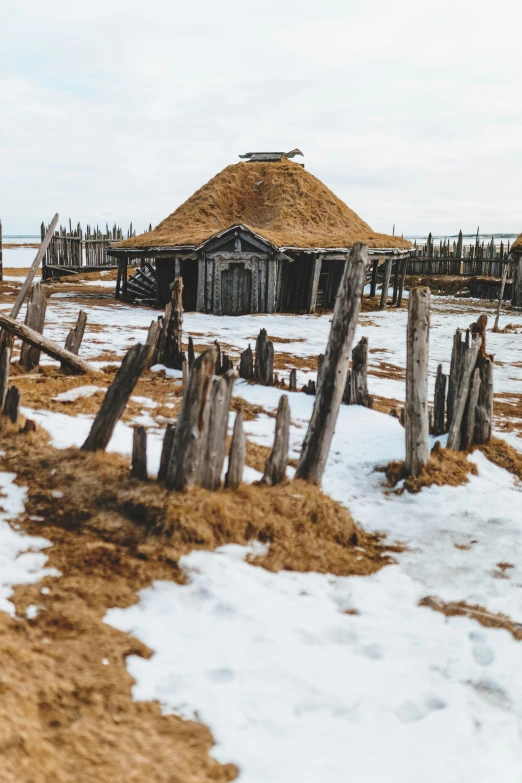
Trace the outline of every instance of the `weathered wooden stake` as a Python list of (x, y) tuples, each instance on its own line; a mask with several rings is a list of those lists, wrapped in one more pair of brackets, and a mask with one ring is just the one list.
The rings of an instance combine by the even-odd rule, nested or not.
[(496, 314), (494, 325), (492, 330), (495, 334), (499, 332), (499, 320), (501, 307), (503, 300), (504, 293), (508, 270), (509, 264), (505, 263), (503, 267), (503, 274)]
[(480, 371), (480, 391), (476, 410), (474, 436), (474, 443), (479, 445), (488, 443), (491, 438), (493, 425), (493, 405), (494, 401), (493, 390), (493, 363), (488, 357), (480, 355), (478, 362), (478, 368)]
[(392, 265), (392, 259), (388, 258), (385, 263), (385, 264), (382, 293), (381, 292), (380, 309), (381, 310), (385, 309), (387, 304), (388, 298), (388, 293), (390, 281)]
[(10, 420), (14, 425), (17, 421), (19, 413), (20, 393), (16, 386), (10, 386), (7, 392), (3, 408), (3, 412)]
[(185, 357), (182, 348), (182, 300), (183, 282), (181, 277), (175, 279), (172, 288), (172, 297), (166, 308), (163, 326), (158, 348), (158, 362), (169, 368), (181, 370), (183, 360)]
[(134, 388), (147, 365), (153, 349), (150, 345), (138, 343), (127, 352), (117, 373), (111, 385), (107, 391), (101, 406), (96, 416), (88, 436), (82, 447), (83, 450), (92, 451), (105, 450), (109, 442), (116, 424), (121, 417)]
[(289, 378), (289, 391), (296, 391), (297, 389), (297, 372), (295, 368), (290, 371)]
[(239, 374), (240, 378), (245, 380), (250, 381), (254, 380), (254, 366), (253, 353), (250, 344), (249, 344), (247, 349), (240, 354), (240, 359)]
[(214, 380), (205, 413), (204, 422), (203, 443), (201, 453), (198, 483), (203, 487), (210, 490), (218, 490), (221, 484), (221, 476), (226, 453), (226, 438), (229, 412), (233, 388), (237, 373), (233, 370), (229, 370), (225, 374)]
[(482, 341), (481, 335), (474, 335), (471, 344), (464, 354), (459, 378), (452, 419), (451, 425), (449, 429), (447, 447), (454, 450), (460, 450), (462, 439), (462, 424), (470, 389), (470, 383), (476, 364)]
[[(47, 301), (43, 287), (38, 282), (32, 287), (30, 299), (27, 306), (25, 323), (28, 327), (41, 334), (44, 327)], [(38, 366), (40, 358), (40, 350), (24, 342), (22, 345), (19, 362), (22, 367), (28, 372)]]
[[(65, 343), (65, 349), (76, 355), (78, 355), (83, 338), (87, 322), (87, 315), (85, 311), (80, 310), (76, 324), (68, 333)], [(69, 371), (67, 366), (68, 365), (62, 362), (61, 367), (62, 371), (67, 372)]]
[(192, 336), (189, 336), (188, 341), (188, 364), (189, 372), (192, 368), (192, 366), (194, 362), (195, 356), (194, 345)]
[(365, 284), (368, 261), (368, 248), (357, 243), (351, 251), (349, 260), (345, 267), (335, 305), (330, 334), (324, 360), (320, 386), (317, 393), (311, 418), (296, 471), (296, 478), (304, 479), (317, 484), (321, 483), (333, 435), (346, 380), (349, 358), (361, 304), (361, 294)]
[(168, 423), (165, 433), (162, 446), (162, 450), (160, 460), (160, 464), (157, 477), (157, 482), (164, 482), (166, 477), (169, 463), (171, 458), (175, 435), (176, 423)]
[(268, 386), (273, 386), (273, 380), (274, 349), (272, 341), (268, 340), (266, 329), (261, 329), (256, 341), (255, 360), (255, 366), (254, 377), (257, 383)]
[(167, 472), (166, 481), (167, 488), (184, 491), (193, 486), (197, 480), (201, 451), (204, 440), (204, 430), (205, 412), (214, 374), (217, 356), (217, 349), (212, 347), (201, 354), (196, 358), (185, 389), (177, 422), (172, 453)]
[(401, 268), (400, 275), (399, 288), (397, 300), (397, 308), (400, 308), (402, 304), (403, 294), (408, 260), (409, 259), (405, 258), (401, 260)]
[(243, 414), (241, 408), (236, 415), (234, 424), (232, 440), (229, 455), (228, 469), (225, 479), (225, 487), (236, 490), (242, 482), (245, 462), (246, 458), (246, 438), (243, 427)]
[(286, 468), (288, 463), (289, 443), (290, 410), (287, 395), (281, 395), (279, 402), (276, 420), (274, 441), (272, 451), (270, 456), (266, 461), (264, 475), (261, 483), (272, 485), (280, 483), (284, 480), (286, 473)]
[(42, 241), (34, 260), (12, 308), (10, 314), (10, 318), (15, 319), (18, 315), (38, 269), (45, 255), (48, 246), (53, 236), (56, 225), (58, 221), (58, 214), (55, 215)]
[(392, 306), (395, 306), (397, 304), (398, 296), (399, 280), (400, 276), (399, 273), (400, 265), (400, 261), (398, 258), (395, 260), (394, 271), (394, 280), (392, 300)]
[(188, 365), (186, 360), (184, 359), (182, 363), (182, 384), (185, 386), (188, 380)]
[(477, 366), (473, 373), (466, 413), (465, 425), (463, 429), (462, 444), (464, 450), (474, 442), (474, 436), (476, 412), (479, 396), (481, 379), (480, 378), (480, 370)]
[(442, 371), (442, 364), (438, 364), (435, 386), (434, 399), (433, 432), (433, 434), (437, 436), (444, 434), (445, 430), (445, 419), (446, 397), (447, 376)]
[(447, 414), (446, 431), (449, 431), (453, 420), (453, 415), (462, 366), (464, 356), (470, 345), (470, 335), (469, 330), (466, 331), (464, 342), (461, 338), (462, 333), (460, 329), (457, 329), (454, 337), (451, 357), (450, 370), (448, 381), (447, 406)]
[(0, 345), (0, 409), (3, 409), (8, 389), (10, 365), (11, 353), (11, 340), (4, 340)]
[(368, 339), (363, 336), (359, 342), (352, 351), (352, 364), (351, 368), (348, 372), (343, 397), (343, 402), (352, 405), (359, 405), (370, 408), (373, 406), (373, 400), (369, 394), (368, 389), (367, 373), (368, 351)]
[(133, 430), (132, 462), (131, 475), (140, 480), (147, 480), (147, 433), (145, 429), (142, 425), (134, 425)]
[(418, 476), (429, 458), (428, 380), (429, 322), (429, 312), (430, 290), (424, 287), (417, 287), (410, 291), (408, 312), (405, 423), (406, 452), (405, 469), (407, 475)]
[(372, 272), (370, 288), (370, 298), (374, 298), (376, 296), (377, 280), (378, 271), (379, 263), (379, 259), (375, 258), (373, 262), (372, 268)]

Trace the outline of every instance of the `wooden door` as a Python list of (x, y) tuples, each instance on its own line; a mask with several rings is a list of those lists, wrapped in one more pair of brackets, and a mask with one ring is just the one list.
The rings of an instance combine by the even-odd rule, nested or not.
[(244, 268), (244, 264), (230, 264), (229, 268), (221, 272), (221, 283), (222, 315), (236, 315), (251, 314), (252, 271)]

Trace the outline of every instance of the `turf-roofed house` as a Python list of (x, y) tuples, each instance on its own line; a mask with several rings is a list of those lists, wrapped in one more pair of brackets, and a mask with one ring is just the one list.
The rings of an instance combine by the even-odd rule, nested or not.
[[(242, 162), (228, 166), (194, 194), (153, 230), (121, 242), (111, 248), (110, 254), (118, 259), (119, 269), (116, 296), (139, 301), (153, 301), (161, 307), (170, 300), (170, 285), (178, 276), (183, 278), (184, 310), (226, 315), (283, 312), (313, 312), (319, 308), (332, 308), (350, 249), (357, 242), (367, 243), (374, 258), (400, 257), (411, 253), (411, 243), (399, 237), (378, 234), (302, 165), (292, 160), (299, 150), (288, 153), (246, 153)], [(133, 277), (128, 277), (128, 263), (142, 258), (142, 266)]]
[(520, 235), (511, 247), (511, 254), (514, 262), (513, 275), (513, 283), (512, 304), (514, 307), (522, 309), (522, 233)]

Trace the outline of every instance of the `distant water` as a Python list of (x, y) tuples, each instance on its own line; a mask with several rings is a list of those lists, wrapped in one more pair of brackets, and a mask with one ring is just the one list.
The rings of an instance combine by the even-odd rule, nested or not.
[[(511, 245), (518, 237), (519, 234), (494, 233), (492, 234), (479, 234), (479, 241), (487, 243), (490, 242), (493, 236), (496, 245), (500, 245), (501, 240), (506, 246), (509, 241)], [(432, 237), (435, 244), (439, 244), (440, 241), (450, 240), (450, 244), (458, 239), (458, 234), (439, 234)], [(406, 235), (405, 238), (413, 242), (417, 241), (418, 244), (425, 244), (427, 241), (427, 235)], [(476, 239), (476, 233), (472, 234), (463, 234), (463, 245), (475, 244)]]

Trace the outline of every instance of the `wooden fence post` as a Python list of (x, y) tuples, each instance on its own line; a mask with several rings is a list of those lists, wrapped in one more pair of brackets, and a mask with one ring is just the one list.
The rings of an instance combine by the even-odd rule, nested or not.
[(188, 358), (188, 366), (189, 372), (192, 368), (192, 366), (194, 362), (195, 356), (195, 354), (193, 340), (192, 336), (189, 336), (188, 341), (188, 352), (187, 350)]
[(433, 434), (437, 436), (444, 434), (445, 430), (446, 389), (447, 383), (447, 377), (442, 371), (442, 364), (438, 364), (435, 386), (434, 401), (433, 430)]
[(513, 268), (512, 300), (512, 308), (522, 308), (522, 253), (519, 254), (514, 255)]
[(400, 274), (399, 275), (400, 264), (400, 260), (398, 257), (395, 261), (394, 276), (394, 280), (392, 300), (392, 306), (396, 306), (398, 299), (398, 293)]
[(289, 391), (296, 391), (297, 389), (297, 372), (295, 368), (294, 368), (290, 371), (289, 378)]
[[(32, 287), (30, 299), (27, 305), (25, 323), (28, 327), (41, 334), (44, 328), (47, 301), (43, 287), (38, 282)], [(38, 366), (40, 358), (40, 350), (25, 342), (22, 344), (19, 362), (22, 367), (28, 372)]]
[(19, 413), (20, 393), (16, 386), (12, 386), (8, 388), (3, 408), (3, 412), (10, 420), (14, 425), (17, 421)]
[(346, 404), (354, 405), (358, 405), (371, 408), (373, 404), (373, 400), (368, 392), (367, 373), (368, 349), (368, 339), (363, 336), (359, 342), (352, 351), (352, 365), (350, 370), (348, 371), (343, 400)]
[(478, 400), (476, 407), (476, 412), (474, 434), (474, 443), (480, 445), (488, 443), (491, 438), (493, 423), (493, 363), (489, 357), (479, 355), (478, 368), (480, 371), (480, 388)]
[(499, 298), (494, 325), (492, 330), (495, 334), (499, 332), (499, 320), (501, 307), (503, 300), (504, 293), (508, 270), (509, 264), (505, 263), (503, 266), (503, 272)]
[(240, 358), (239, 373), (240, 378), (245, 380), (250, 381), (254, 380), (254, 366), (253, 353), (250, 344), (249, 344), (247, 349), (240, 354)]
[(321, 382), (316, 395), (313, 411), (296, 471), (296, 478), (304, 479), (320, 485), (324, 471), (345, 386), (350, 353), (361, 305), (361, 294), (365, 284), (368, 261), (368, 248), (358, 242), (351, 251), (349, 261), (345, 266), (335, 305), (331, 328), (321, 376)]
[(408, 258), (404, 258), (401, 262), (401, 268), (400, 275), (399, 288), (397, 300), (397, 308), (400, 308), (402, 304), (403, 294), (406, 274), (408, 262)]
[(140, 480), (147, 480), (147, 433), (145, 429), (142, 425), (135, 425), (133, 428), (132, 465), (131, 470), (131, 475)]
[(233, 389), (237, 374), (234, 370), (228, 370), (225, 374), (214, 380), (212, 386), (204, 418), (203, 441), (201, 453), (198, 483), (203, 487), (210, 490), (218, 490), (221, 484), (221, 476), (226, 453), (226, 438), (229, 412)]
[(212, 347), (201, 354), (196, 358), (185, 389), (177, 421), (173, 447), (166, 478), (166, 484), (169, 489), (184, 491), (193, 486), (197, 481), (201, 450), (204, 439), (204, 430), (205, 412), (212, 383), (217, 357), (217, 349)]
[(174, 441), (176, 425), (176, 422), (172, 422), (167, 425), (163, 441), (159, 468), (156, 481), (161, 482), (165, 481), (169, 463), (171, 458)]
[(88, 437), (82, 446), (82, 450), (90, 451), (105, 450), (109, 442), (116, 424), (121, 417), (131, 394), (145, 368), (146, 368), (152, 352), (152, 346), (138, 343), (129, 350), (123, 360), (95, 418)]
[[(85, 330), (87, 321), (87, 315), (84, 310), (80, 310), (76, 324), (68, 333), (65, 343), (65, 349), (78, 356)], [(65, 362), (61, 362), (61, 370), (66, 373), (70, 370)]]
[(185, 356), (182, 350), (182, 312), (183, 314), (182, 302), (183, 280), (179, 277), (173, 282), (172, 293), (172, 297), (166, 308), (162, 332), (159, 343), (158, 352), (158, 362), (169, 368), (181, 370), (183, 361)]
[(383, 282), (383, 286), (381, 296), (380, 305), (379, 309), (383, 311), (386, 307), (388, 299), (388, 293), (390, 281), (392, 264), (392, 259), (388, 258), (385, 263), (384, 275)]
[(55, 215), (42, 241), (34, 260), (12, 308), (9, 316), (15, 320), (18, 315), (38, 269), (45, 255), (48, 246), (54, 234), (54, 230), (58, 219), (58, 214)]
[(377, 279), (379, 263), (379, 259), (375, 258), (373, 262), (370, 289), (370, 298), (374, 298), (376, 295)]
[(405, 469), (407, 475), (417, 476), (429, 459), (428, 379), (429, 323), (429, 312), (430, 290), (424, 287), (417, 287), (410, 290), (408, 315), (405, 419), (406, 456)]
[(462, 356), (457, 390), (451, 424), (449, 430), (447, 447), (454, 450), (460, 450), (462, 439), (462, 424), (470, 389), (470, 383), (476, 364), (477, 359), (482, 342), (482, 335), (474, 335), (471, 344), (466, 350)]
[(287, 395), (282, 395), (279, 401), (276, 420), (274, 440), (272, 451), (265, 464), (265, 469), (262, 483), (273, 485), (280, 483), (284, 480), (286, 473), (286, 468), (288, 463), (289, 443), (290, 410)]
[(228, 468), (225, 480), (225, 487), (236, 490), (242, 482), (243, 478), (243, 474), (246, 457), (246, 438), (243, 426), (243, 414), (241, 408), (236, 415), (233, 432), (231, 447), (230, 447)]
[(11, 341), (8, 339), (0, 342), (0, 410), (3, 409), (8, 389), (10, 365), (11, 353)]
[(266, 329), (261, 329), (256, 341), (254, 378), (258, 383), (268, 386), (273, 386), (273, 376), (274, 350), (273, 343), (268, 339)]

